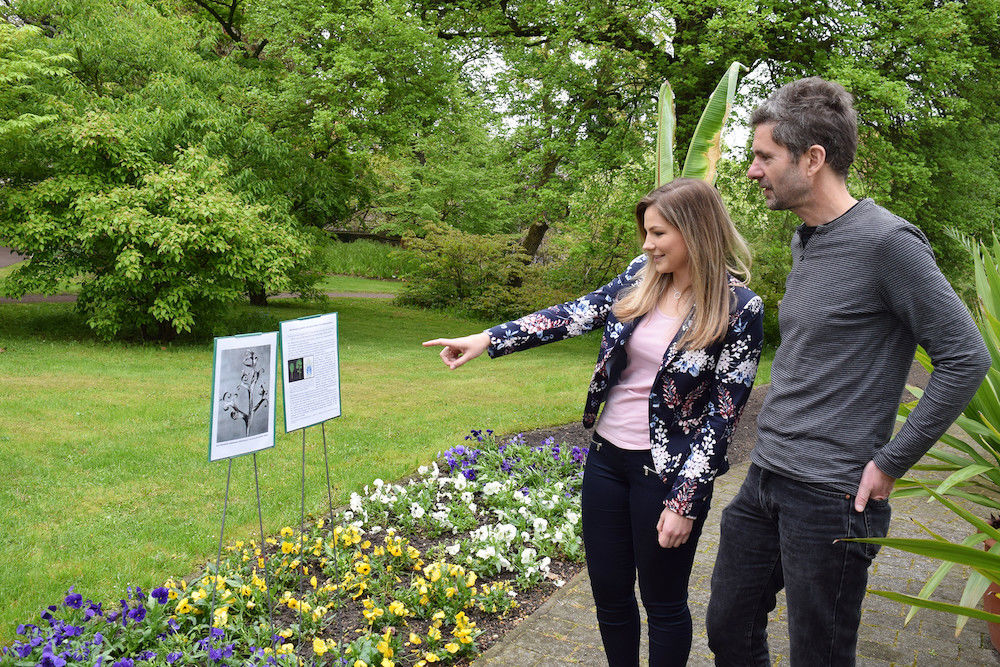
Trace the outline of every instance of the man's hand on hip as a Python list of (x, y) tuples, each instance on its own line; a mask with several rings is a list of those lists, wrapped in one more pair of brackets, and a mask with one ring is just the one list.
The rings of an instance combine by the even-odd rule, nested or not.
[(855, 509), (858, 513), (864, 510), (869, 499), (882, 500), (887, 499), (892, 490), (895, 479), (881, 471), (873, 461), (869, 461), (864, 468), (855, 501)]

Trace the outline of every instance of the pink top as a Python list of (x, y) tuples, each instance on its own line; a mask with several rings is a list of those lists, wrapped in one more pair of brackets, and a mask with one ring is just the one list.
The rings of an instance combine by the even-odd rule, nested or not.
[(610, 390), (595, 430), (601, 436), (622, 449), (635, 450), (650, 449), (649, 413), (650, 393), (667, 348), (679, 329), (682, 322), (681, 317), (668, 317), (655, 308), (638, 323), (625, 346), (628, 361), (617, 383)]

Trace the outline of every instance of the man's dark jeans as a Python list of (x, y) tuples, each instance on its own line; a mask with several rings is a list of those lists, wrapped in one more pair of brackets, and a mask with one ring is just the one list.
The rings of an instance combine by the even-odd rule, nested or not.
[(773, 473), (752, 464), (738, 494), (722, 513), (720, 543), (713, 576), (707, 622), (710, 649), (715, 653), (716, 665), (770, 665), (767, 637), (767, 614), (776, 607), (776, 593), (785, 587), (791, 666), (854, 666), (861, 604), (867, 583), (868, 568), (878, 549), (877, 545), (833, 541), (842, 537), (885, 537), (891, 514), (888, 501), (870, 500), (862, 513), (853, 510), (854, 496), (821, 485), (802, 483)]

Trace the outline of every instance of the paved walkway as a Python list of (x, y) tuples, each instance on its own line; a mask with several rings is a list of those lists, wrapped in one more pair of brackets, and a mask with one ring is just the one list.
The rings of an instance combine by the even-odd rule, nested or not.
[[(859, 666), (908, 665), (952, 665), (975, 666), (1000, 664), (1000, 656), (990, 643), (985, 622), (972, 619), (956, 639), (954, 616), (922, 609), (906, 627), (902, 627), (907, 607), (871, 594), (864, 602), (858, 650)], [(585, 570), (568, 583), (500, 642), (478, 658), (473, 667), (535, 667), (563, 665), (606, 665), (596, 622), (589, 580)], [(712, 655), (708, 648), (704, 620), (719, 532), (718, 520), (721, 510), (737, 492), (750, 464), (743, 462), (717, 481), (712, 510), (703, 532), (691, 578), (690, 601), (694, 622), (694, 639), (689, 665), (712, 665)], [(930, 559), (883, 547), (873, 564), (868, 588), (916, 594), (938, 564)], [(970, 533), (968, 524), (943, 510), (938, 505), (917, 499), (894, 499), (891, 537), (927, 537), (913, 521), (917, 521), (951, 540), (961, 540)], [(783, 595), (770, 618), (769, 631), (773, 665), (788, 665), (786, 612)], [(940, 599), (956, 603), (960, 598), (966, 572), (956, 566), (938, 589)], [(646, 654), (644, 629), (642, 655)]]

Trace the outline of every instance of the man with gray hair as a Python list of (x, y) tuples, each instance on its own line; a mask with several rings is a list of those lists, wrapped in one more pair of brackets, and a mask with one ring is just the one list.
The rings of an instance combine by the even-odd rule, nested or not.
[[(793, 211), (802, 221), (791, 241), (793, 263), (779, 309), (780, 343), (772, 367), (772, 383), (758, 418), (758, 439), (743, 486), (721, 515), (721, 536), (707, 617), (709, 641), (717, 665), (769, 665), (766, 625), (778, 591), (785, 588), (791, 665), (853, 665), (868, 568), (878, 549), (870, 544), (836, 541), (845, 537), (885, 537), (891, 516), (888, 497), (895, 481), (924, 455), (970, 401), (990, 365), (990, 356), (970, 315), (937, 266), (930, 246), (922, 231), (868, 199), (857, 201), (848, 191), (846, 179), (857, 148), (857, 122), (852, 97), (841, 85), (815, 77), (795, 81), (779, 89), (753, 113), (753, 161), (746, 175), (759, 183), (769, 209)], [(897, 433), (892, 435), (898, 404), (918, 343), (929, 353), (935, 367), (922, 398)]]

